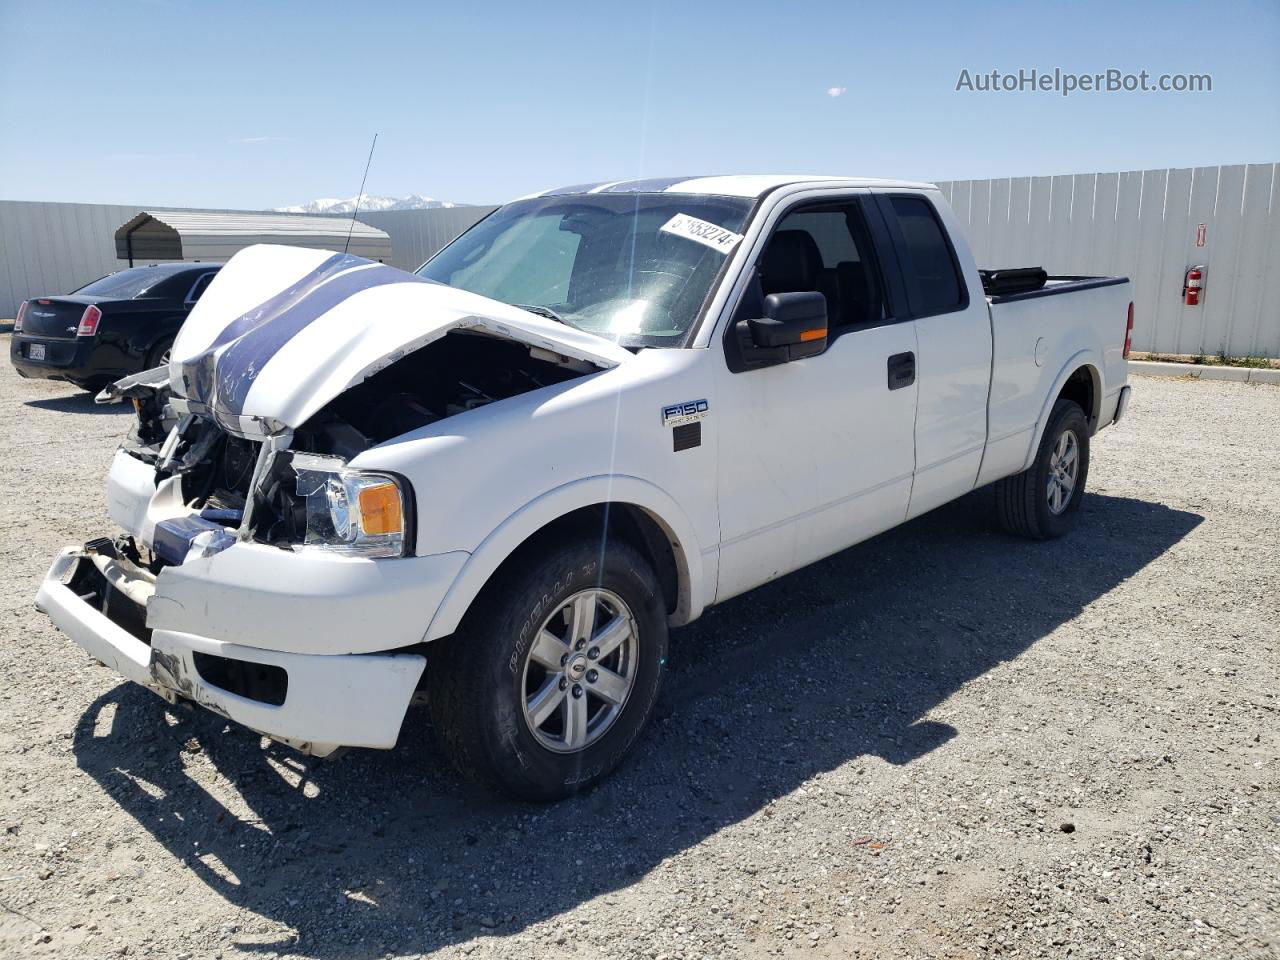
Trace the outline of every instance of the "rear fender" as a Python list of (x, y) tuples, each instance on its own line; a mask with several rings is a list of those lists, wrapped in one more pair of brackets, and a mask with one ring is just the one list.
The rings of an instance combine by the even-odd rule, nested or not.
[(1041, 443), (1053, 407), (1067, 382), (1074, 373), (1082, 367), (1088, 367), (1093, 379), (1095, 417), (1102, 403), (1103, 387), (1100, 356), (1094, 350), (1081, 350), (1075, 354), (1064, 364), (1053, 382), (1052, 388), (1047, 394), (1037, 420), (1033, 438), (1021, 469), (1028, 469), (1034, 460)]

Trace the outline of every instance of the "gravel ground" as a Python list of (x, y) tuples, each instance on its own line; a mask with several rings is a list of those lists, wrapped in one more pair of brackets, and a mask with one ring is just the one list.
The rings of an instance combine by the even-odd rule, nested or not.
[(589, 795), (545, 808), (493, 799), (445, 770), (420, 710), (411, 715), (397, 749), (313, 762), (205, 713), (176, 709), (91, 662), (31, 607), (38, 581), (57, 548), (107, 531), (102, 476), (127, 420), (61, 385), (23, 381), (0, 375), (3, 585), (0, 595), (0, 954), (17, 957), (622, 957), (1272, 957), (1280, 955), (1280, 553), (1280, 388), (1237, 383), (1139, 379), (1129, 419), (1099, 437), (1079, 530), (1061, 542), (1031, 545), (993, 532), (981, 493), (717, 609), (673, 636), (670, 675), (657, 718), (619, 774)]

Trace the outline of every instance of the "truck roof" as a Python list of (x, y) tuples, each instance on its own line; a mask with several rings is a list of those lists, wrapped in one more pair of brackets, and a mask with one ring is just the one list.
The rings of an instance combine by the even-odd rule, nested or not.
[(682, 193), (757, 198), (780, 187), (813, 182), (834, 183), (854, 187), (880, 187), (922, 189), (933, 189), (935, 185), (922, 182), (886, 179), (806, 175), (781, 175), (775, 174), (684, 177), (666, 177), (611, 181), (573, 185), (531, 194), (520, 199), (594, 193)]

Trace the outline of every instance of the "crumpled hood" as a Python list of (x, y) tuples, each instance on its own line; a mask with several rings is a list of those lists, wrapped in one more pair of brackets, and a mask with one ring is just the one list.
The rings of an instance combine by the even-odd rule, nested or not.
[(224, 266), (186, 320), (174, 345), (169, 372), (172, 393), (187, 400), (193, 409), (207, 411), (233, 433), (260, 434), (298, 427), (334, 397), (411, 352), (457, 328), (483, 331), (607, 368), (633, 356), (613, 342), (494, 300), (429, 281), (389, 266), (345, 254), (275, 245), (256, 245), (239, 252)]

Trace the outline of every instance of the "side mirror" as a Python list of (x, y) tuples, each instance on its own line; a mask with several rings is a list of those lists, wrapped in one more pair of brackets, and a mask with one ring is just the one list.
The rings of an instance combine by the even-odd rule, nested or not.
[(739, 325), (747, 328), (746, 348), (752, 365), (788, 362), (820, 354), (825, 350), (827, 339), (827, 306), (825, 296), (818, 292), (788, 292), (768, 295), (765, 299), (765, 318), (741, 321)]

